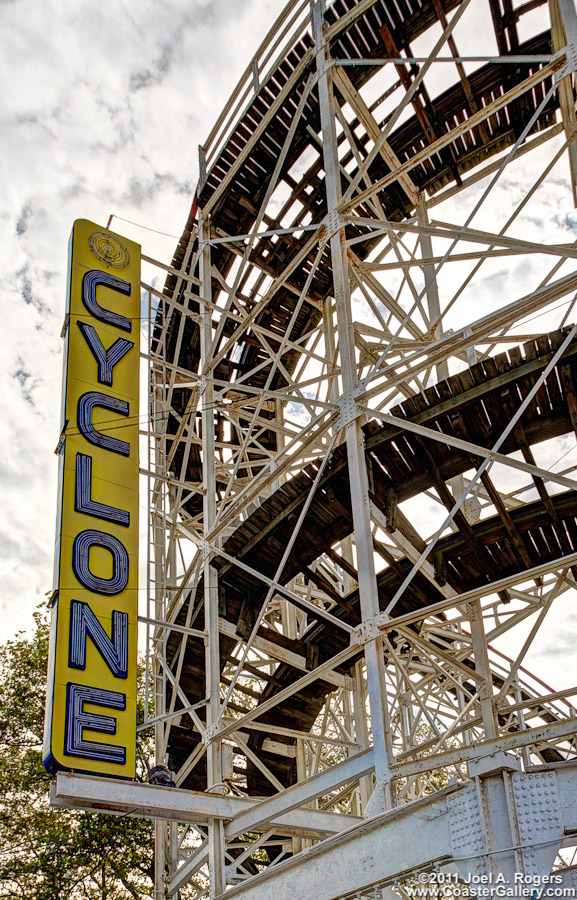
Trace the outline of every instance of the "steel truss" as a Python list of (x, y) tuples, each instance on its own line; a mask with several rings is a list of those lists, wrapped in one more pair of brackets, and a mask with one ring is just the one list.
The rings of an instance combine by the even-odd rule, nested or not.
[[(577, 429), (576, 340), (577, 244), (526, 236), (529, 212), (559, 171), (577, 191), (574, 73), (577, 66), (577, 18), (571, 0), (513, 4), (507, 0), (428, 0), (414, 10), (406, 2), (293, 0), (266, 38), (200, 152), (200, 191), (162, 292), (148, 285), (151, 312), (149, 457), (150, 551), (147, 663), (150, 717), (141, 727), (155, 729), (156, 762), (169, 765), (177, 788), (130, 785), (96, 795), (91, 779), (58, 777), (54, 801), (157, 817), (156, 896), (278, 898), (404, 897), (411, 878), (424, 869), (472, 873), (548, 874), (574, 829), (576, 733), (575, 680), (555, 691), (524, 667), (577, 575), (577, 483), (570, 455), (561, 471), (550, 462), (571, 450)], [(477, 24), (480, 5), (486, 13), (477, 56), (459, 56), (460, 37)], [(482, 294), (486, 273), (505, 272), (503, 296)], [(521, 39), (534, 15), (547, 19), (547, 32)]]

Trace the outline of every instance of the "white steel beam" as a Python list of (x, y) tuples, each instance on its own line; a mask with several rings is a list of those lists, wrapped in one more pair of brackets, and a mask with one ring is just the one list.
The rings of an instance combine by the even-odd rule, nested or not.
[[(442, 34), (395, 109), (397, 82), (369, 106), (343, 65), (388, 65), (382, 76), (395, 75), (400, 60), (331, 60), (329, 43), (357, 20), (370, 10), (375, 0), (361, 0), (333, 22), (325, 0), (293, 0), (253, 61), (202, 152), (204, 170), (213, 160), (212, 191), (186, 249), (182, 270), (160, 264), (178, 283), (171, 299), (148, 287), (160, 300), (158, 359), (148, 355), (177, 435), (146, 433), (173, 446), (169, 457), (156, 462), (156, 486), (173, 489), (172, 513), (157, 516), (158, 545), (182, 557), (166, 587), (171, 604), (143, 617), (156, 631), (147, 646), (157, 653), (159, 707), (145, 726), (157, 725), (162, 761), (174, 716), (192, 716), (202, 737), (176, 774), (180, 785), (206, 751), (208, 789), (205, 793), (60, 775), (53, 790), (53, 804), (158, 819), (157, 896), (174, 896), (208, 863), (211, 900), (225, 896), (226, 885), (247, 877), (250, 854), (285, 836), (281, 853), (308, 851), (284, 863), (271, 856), (269, 870), (232, 888), (226, 900), (335, 900), (372, 884), (385, 896), (393, 880), (458, 856), (451, 831), (451, 803), (484, 787), (476, 781), (400, 806), (434, 787), (440, 769), (465, 777), (467, 762), (486, 775), (490, 755), (518, 750), (527, 764), (548, 745), (574, 755), (577, 718), (565, 719), (552, 700), (571, 695), (571, 690), (536, 696), (543, 686), (525, 676), (513, 681), (486, 642), (517, 625), (554, 596), (541, 577), (575, 562), (576, 553), (462, 594), (447, 584), (440, 588), (445, 601), (396, 618), (380, 611), (375, 566), (376, 529), (388, 531), (380, 552), (388, 566), (407, 556), (431, 582), (436, 573), (423, 552), (424, 542), (399, 511), (396, 530), (371, 503), (363, 423), (372, 416), (386, 423), (386, 436), (410, 432), (482, 458), (481, 471), (495, 462), (513, 465), (536, 479), (577, 487), (569, 469), (559, 476), (499, 454), (500, 442), (492, 449), (430, 429), (429, 410), (408, 421), (381, 412), (397, 397), (424, 390), (435, 371), (439, 380), (451, 374), (477, 345), (521, 342), (512, 326), (577, 289), (577, 272), (552, 282), (562, 264), (570, 271), (577, 249), (562, 242), (546, 245), (504, 234), (567, 149), (561, 147), (498, 235), (470, 227), (477, 206), (463, 227), (427, 219), (427, 208), (497, 171), (479, 206), (510, 160), (565, 130), (575, 173), (575, 113), (571, 73), (576, 57), (577, 20), (572, 0), (551, 0), (556, 55), (539, 58), (546, 65), (523, 81), (458, 122), (409, 159), (399, 160), (388, 137), (420, 90), (447, 39), (453, 63), (462, 64), (451, 34), (473, 0), (463, 0), (448, 22), (434, 0)], [(281, 572), (334, 446), (345, 436), (354, 534), (329, 549), (331, 586), (344, 598), (358, 582), (361, 624), (341, 621), (323, 608), (323, 591), (302, 585), (300, 576), (283, 586)], [(273, 492), (319, 455), (323, 462), (310, 492), (300, 497), (298, 524), (273, 578), (223, 550), (224, 540)], [(511, 150), (428, 201), (413, 179), (437, 157), (497, 116), (532, 89), (536, 110)], [(448, 315), (486, 259), (531, 253), (556, 256), (558, 263), (534, 291), (453, 333), (441, 334), (454, 323)], [(286, 103), (296, 112), (282, 133), (257, 208), (246, 198), (254, 225), (233, 236), (216, 221), (229, 189)], [(217, 556), (266, 583), (266, 598), (248, 641), (238, 636), (234, 622), (219, 617)], [(224, 173), (214, 163), (257, 93), (262, 94), (284, 56), (306, 34), (309, 39), (285, 85), (268, 96), (267, 109)], [(327, 216), (317, 224), (305, 198), (306, 178), (291, 171), (291, 149), (311, 108), (312, 90), (318, 94), (321, 134), (308, 125), (315, 162), (308, 172), (327, 194)], [(264, 714), (307, 695), (314, 681), (329, 682), (321, 728), (312, 733), (266, 724)], [(195, 714), (196, 703), (177, 711), (185, 644), (202, 637), (206, 646), (206, 724)], [(555, 363), (555, 352), (539, 356), (435, 406), (436, 415), (482, 399), (484, 392), (526, 377), (539, 385)], [(263, 800), (215, 793), (224, 779), (234, 789), (249, 790), (230, 753), (244, 755), (279, 791)], [(201, 333), (198, 374), (161, 358), (170, 324), (175, 336), (174, 361), (184, 347), (184, 325), (191, 320)], [(350, 645), (316, 667), (303, 649), (319, 626), (348, 631)], [(162, 643), (203, 577), (205, 624), (189, 616), (173, 628), (181, 635), (181, 652), (168, 665)], [(396, 182), (416, 208), (415, 219), (389, 223), (378, 195)], [(449, 300), (437, 274), (446, 261), (472, 263), (472, 272)], [(555, 90), (559, 90), (563, 121), (523, 144)], [(295, 295), (281, 331), (261, 318), (282, 287)], [(270, 237), (275, 246), (291, 245), (295, 250), (283, 269), (252, 259)], [(512, 787), (498, 775), (510, 827), (507, 849), (521, 855)], [(540, 579), (508, 608), (484, 596), (530, 579)], [(206, 839), (177, 869), (179, 850), (192, 823)], [(480, 821), (482, 866), (493, 864), (487, 835), (494, 823), (489, 803)], [(317, 279), (328, 274), (327, 245), (330, 250), (334, 300), (312, 300)], [(187, 455), (201, 448), (202, 484), (186, 485)], [(305, 314), (305, 302), (324, 312), (323, 322), (292, 334)], [(261, 621), (295, 642), (281, 648), (258, 633)], [(297, 783), (285, 789), (276, 762), (296, 761)], [(372, 248), (385, 235), (385, 248), (363, 260), (350, 249), (366, 239)], [(319, 800), (364, 814), (364, 820), (313, 808)], [(238, 643), (221, 672), (219, 632)], [(372, 183), (368, 168), (380, 154), (391, 173)], [(211, 264), (212, 243), (222, 245), (216, 257), (236, 255), (229, 271)], [(274, 755), (264, 763), (247, 733), (270, 732), (261, 750)], [(213, 377), (219, 363), (227, 358), (236, 366), (229, 381)], [(170, 460), (184, 448), (181, 480), (169, 476)], [(272, 687), (261, 695), (244, 681), (248, 674)], [(420, 296), (413, 280), (413, 266), (422, 266), (425, 286)], [(190, 392), (180, 414), (170, 397), (178, 390)], [(257, 359), (248, 365), (236, 355), (246, 342)], [(202, 510), (187, 511), (193, 491), (203, 493)], [(239, 691), (252, 700), (223, 713)], [(368, 305), (368, 313), (350, 298), (357, 285)], [(453, 243), (445, 255), (435, 256), (438, 237)], [(474, 253), (452, 253), (461, 239), (473, 244)], [(300, 670), (290, 684), (278, 662)], [(185, 551), (185, 538), (199, 548), (191, 564)], [(353, 755), (334, 766), (335, 747)], [(168, 682), (173, 686), (173, 703), (162, 709)], [(577, 345), (567, 346), (563, 361), (576, 359)], [(529, 57), (491, 57), (504, 65)], [(253, 847), (246, 841), (251, 832), (263, 833)], [(366, 217), (355, 216), (357, 204), (365, 202)], [(352, 661), (356, 661), (354, 681), (345, 675)], [(476, 661), (476, 672), (463, 663), (465, 655)], [(406, 627), (423, 620), (417, 636)], [(524, 647), (512, 669), (518, 675)], [(450, 609), (445, 623), (433, 618)], [(273, 514), (263, 533), (276, 527)], [(359, 121), (349, 122), (348, 104)], [(347, 243), (345, 228), (357, 234)]]
[[(464, 134), (472, 129), (528, 91), (534, 88), (548, 77), (553, 76), (566, 66), (564, 54), (559, 57), (502, 95), (449, 132), (414, 155), (393, 172), (374, 183), (371, 188), (367, 189), (341, 205), (340, 212), (344, 214), (395, 182), (403, 175), (411, 171), (431, 156), (448, 146)], [(379, 144), (378, 140), (365, 163), (364, 169)], [(388, 131), (381, 133), (381, 140), (384, 140)], [(358, 174), (353, 184), (358, 181)], [(349, 187), (348, 194), (352, 193)]]
[[(214, 524), (216, 516), (215, 434), (214, 413), (214, 387), (210, 379), (203, 378), (201, 382), (202, 428), (202, 466), (204, 495), (203, 500), (203, 547), (204, 624), (207, 637), (205, 646), (207, 709), (206, 727), (210, 728), (218, 719), (220, 708), (220, 662), (218, 616), (218, 574), (208, 554), (207, 536)], [(209, 822), (208, 835), (208, 847), (211, 873), (210, 886), (210, 896), (214, 897), (223, 891), (225, 886), (225, 841), (222, 821), (215, 819)], [(200, 222), (199, 237), (201, 244), (200, 270), (203, 297), (210, 302), (212, 298), (212, 275), (209, 225), (203, 215)], [(208, 788), (221, 784), (222, 780), (221, 742), (216, 738), (207, 748), (207, 770)], [(208, 362), (212, 341), (212, 314), (208, 306), (204, 306), (202, 314), (201, 341), (201, 363), (204, 370)]]
[(504, 751), (514, 750), (520, 747), (544, 743), (548, 741), (561, 741), (575, 736), (577, 729), (577, 718), (574, 717), (520, 732), (516, 732), (489, 740), (432, 755), (423, 759), (401, 763), (393, 766), (394, 775), (403, 778), (431, 771), (462, 762), (469, 762)]
[(566, 476), (516, 459), (488, 448), (475, 444), (452, 435), (445, 434), (433, 428), (429, 428), (414, 422), (379, 412), (363, 405), (362, 410), (369, 416), (375, 417), (398, 428), (400, 433), (405, 430), (446, 445), (454, 447), (476, 456), (511, 467), (540, 478), (544, 481), (553, 481), (573, 490), (577, 489), (577, 481)]
[(263, 873), (228, 891), (225, 896), (231, 900), (261, 900), (273, 897), (278, 900), (331, 900), (353, 892), (367, 885), (407, 873), (427, 864), (448, 862), (451, 857), (451, 841), (447, 795), (459, 788), (448, 788), (431, 796), (372, 818), (334, 838), (328, 839), (272, 869)]
[(368, 748), (314, 776), (264, 800), (236, 816), (226, 826), (225, 831), (228, 839), (271, 822), (282, 814), (298, 808), (346, 784), (372, 772), (374, 768), (373, 750)]
[(183, 887), (188, 883), (194, 874), (208, 862), (208, 855), (207, 840), (196, 849), (174, 873), (170, 879), (167, 886), (167, 892), (169, 897), (173, 897)]
[[(353, 402), (353, 395), (358, 385), (345, 230), (338, 216), (338, 208), (342, 198), (331, 71), (327, 67), (327, 48), (323, 32), (321, 2), (316, 2), (313, 7), (313, 33), (315, 39), (320, 113), (323, 139), (323, 153), (327, 201), (327, 214), (333, 274), (333, 288), (335, 300), (344, 395)], [(346, 426), (345, 431), (358, 572), (361, 613), (364, 618), (376, 615), (380, 610), (372, 540), (368, 478), (364, 448), (364, 437), (359, 419), (354, 417)], [(382, 641), (378, 639), (366, 645), (365, 654), (376, 773), (376, 810), (393, 805), (390, 770), (391, 742)]]
[[(309, 671), (305, 657), (281, 646), (257, 634), (252, 641), (252, 646), (256, 649), (264, 653), (270, 658), (287, 664), (302, 671)], [(241, 640), (237, 634), (236, 626), (221, 617), (219, 620), (219, 628), (222, 633), (237, 640)], [(346, 677), (335, 671), (324, 672), (323, 679), (332, 683), (338, 687), (343, 687), (346, 682)], [(263, 728), (268, 727), (263, 725)]]
[[(262, 802), (254, 799), (208, 792), (199, 792), (182, 789), (83, 775), (59, 773), (51, 786), (51, 806), (151, 818), (205, 825), (212, 819), (228, 821), (260, 806)], [(299, 810), (294, 808), (274, 815), (267, 822), (282, 834), (298, 834), (321, 835), (337, 833), (361, 821), (358, 817), (308, 808)]]
[[(374, 887), (376, 897), (384, 887), (401, 882), (431, 868), (454, 864), (461, 878), (470, 884), (473, 876), (485, 876), (486, 896), (503, 896), (497, 887), (504, 884), (512, 888), (516, 872), (534, 878), (536, 887), (549, 874), (564, 835), (572, 842), (577, 818), (572, 798), (577, 787), (577, 765), (539, 767), (527, 773), (516, 771), (516, 760), (502, 755), (492, 763), (489, 759), (479, 777), (460, 785), (453, 785), (374, 817), (318, 844), (313, 848), (251, 878), (226, 893), (227, 900), (261, 900), (272, 897), (278, 900), (334, 900), (350, 895), (365, 896)], [(444, 883), (433, 877), (426, 879), (431, 887)], [(530, 839), (536, 829), (539, 837), (538, 844)]]
[(494, 336), (498, 344), (499, 330), (509, 328), (521, 319), (533, 314), (577, 289), (577, 274), (572, 273), (549, 284), (544, 285), (532, 292), (452, 333), (445, 336), (426, 347), (404, 356), (402, 363), (407, 368), (398, 374), (396, 370), (398, 363), (380, 368), (376, 368), (361, 381), (362, 388), (367, 388), (370, 382), (377, 378), (385, 378), (386, 381), (357, 395), (358, 401), (365, 401), (373, 396), (400, 384), (409, 383), (414, 375), (447, 356), (454, 356), (486, 338)]

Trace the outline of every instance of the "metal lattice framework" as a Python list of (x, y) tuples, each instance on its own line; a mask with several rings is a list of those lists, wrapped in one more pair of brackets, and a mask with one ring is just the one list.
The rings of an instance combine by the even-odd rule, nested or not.
[[(577, 484), (573, 466), (550, 467), (573, 447), (577, 428), (577, 327), (571, 326), (577, 287), (577, 243), (531, 236), (532, 210), (559, 171), (567, 186), (554, 195), (570, 216), (577, 184), (574, 72), (577, 64), (577, 19), (572, 0), (358, 0), (292, 0), (263, 42), (200, 152), (201, 181), (163, 292), (149, 286), (151, 409), (149, 440), (150, 540), (147, 666), (155, 726), (157, 763), (169, 764), (178, 789), (158, 788), (108, 804), (157, 816), (156, 897), (194, 897), (282, 898), (386, 897), (394, 884), (427, 866), (461, 863), (461, 871), (503, 871), (510, 860), (524, 872), (549, 870), (561, 846), (571, 844), (563, 784), (577, 751), (574, 683), (553, 691), (524, 666), (557, 602), (577, 579)], [(562, 830), (535, 836), (523, 818), (523, 803), (543, 778), (560, 799), (550, 816)], [(451, 823), (448, 851), (427, 823), (441, 804)], [(495, 824), (497, 791), (510, 811), (505, 837)], [(477, 31), (476, 56), (459, 56), (459, 46)], [(367, 850), (380, 833), (380, 868)], [(486, 283), (499, 271), (501, 288), (490, 293)]]

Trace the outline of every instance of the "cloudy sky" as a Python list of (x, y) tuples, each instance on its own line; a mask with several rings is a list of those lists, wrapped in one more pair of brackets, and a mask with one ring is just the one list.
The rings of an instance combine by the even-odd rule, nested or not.
[[(111, 227), (141, 243), (146, 254), (168, 262), (188, 214), (198, 175), (197, 152), (251, 56), (284, 4), (281, 0), (104, 0), (96, 4), (83, 0), (44, 0), (32, 6), (24, 0), (0, 0), (0, 127), (1, 239), (0, 418), (4, 444), (0, 462), (0, 640), (31, 624), (33, 610), (51, 588), (56, 492), (57, 459), (53, 453), (59, 434), (62, 346), (60, 334), (64, 316), (67, 244), (73, 220), (85, 217), (105, 226), (111, 213), (121, 217)], [(172, 235), (168, 237), (129, 224), (122, 219)]]
[[(112, 214), (114, 229), (141, 243), (145, 254), (168, 262), (188, 215), (198, 175), (197, 151), (258, 45), (284, 5), (284, 0), (108, 0), (95, 4), (82, 0), (43, 0), (32, 7), (23, 0), (0, 0), (0, 178), (3, 202), (0, 207), (1, 243), (0, 413), (4, 440), (0, 464), (0, 640), (32, 625), (32, 612), (51, 590), (56, 493), (57, 460), (53, 452), (59, 436), (62, 348), (60, 333), (64, 317), (67, 244), (72, 222), (85, 217), (105, 226)], [(571, 203), (566, 161), (562, 160), (531, 207), (518, 221), (522, 236), (553, 241), (575, 240), (575, 218)], [(533, 288), (549, 267), (534, 259), (509, 269), (497, 261), (478, 283), (476, 301), (478, 313)], [(498, 188), (497, 202), (484, 209), (473, 225), (496, 229), (530, 184), (529, 164), (522, 164)], [(566, 636), (577, 628), (572, 599), (560, 600), (562, 616), (575, 626), (564, 630), (564, 643), (558, 626), (551, 622), (540, 661), (553, 679), (567, 664), (573, 645)], [(486, 0), (477, 0), (459, 31), (460, 53), (478, 53), (480, 28), (489, 20)], [(480, 184), (464, 204), (461, 197), (450, 213), (463, 219), (486, 185)], [(545, 165), (559, 143), (551, 142), (535, 163)], [(144, 270), (144, 280), (162, 283), (157, 270)], [(559, 454), (557, 448), (539, 462), (552, 465)], [(494, 52), (493, 40), (484, 52)]]

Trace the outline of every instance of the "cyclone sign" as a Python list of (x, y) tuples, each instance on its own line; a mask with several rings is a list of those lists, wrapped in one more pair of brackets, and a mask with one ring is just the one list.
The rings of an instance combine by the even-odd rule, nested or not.
[(62, 434), (58, 452), (60, 458), (59, 501), (47, 697), (43, 762), (48, 771), (69, 770), (127, 778), (135, 776), (137, 628), (139, 350), (140, 314), (140, 247), (86, 220), (77, 220), (70, 241), (69, 286), (65, 360)]

